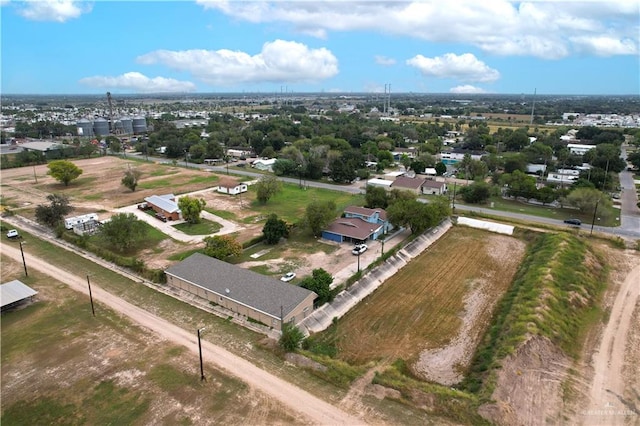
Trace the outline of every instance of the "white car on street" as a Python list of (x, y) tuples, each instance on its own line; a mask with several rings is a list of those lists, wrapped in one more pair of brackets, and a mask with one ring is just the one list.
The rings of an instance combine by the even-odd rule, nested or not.
[(296, 274), (293, 272), (288, 272), (279, 279), (284, 282), (288, 282), (292, 280), (296, 277)]
[(19, 238), (19, 234), (17, 230), (13, 229), (9, 230), (6, 235), (8, 236), (7, 237), (11, 239), (15, 238)]

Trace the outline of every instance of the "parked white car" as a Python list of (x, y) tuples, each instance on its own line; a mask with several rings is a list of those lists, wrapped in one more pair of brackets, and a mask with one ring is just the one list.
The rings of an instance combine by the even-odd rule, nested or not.
[(19, 234), (17, 230), (13, 229), (9, 230), (6, 235), (8, 236), (7, 237), (12, 239), (15, 238), (19, 238)]
[(352, 254), (357, 255), (359, 255), (365, 252), (368, 248), (369, 247), (365, 244), (357, 244), (352, 251)]
[(288, 282), (292, 280), (296, 277), (296, 274), (293, 272), (288, 272), (279, 279), (284, 282)]

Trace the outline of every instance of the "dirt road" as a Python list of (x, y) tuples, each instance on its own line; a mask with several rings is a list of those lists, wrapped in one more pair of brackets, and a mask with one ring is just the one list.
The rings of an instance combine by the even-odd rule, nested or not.
[(583, 425), (623, 425), (632, 416), (638, 418), (634, 406), (624, 399), (625, 382), (623, 374), (627, 336), (633, 321), (639, 321), (632, 316), (636, 304), (640, 302), (640, 263), (631, 270), (620, 288), (615, 300), (598, 349), (593, 358), (594, 377), (589, 394), (589, 405), (586, 410), (582, 410), (578, 414)]
[[(326, 425), (353, 425), (364, 424), (364, 421), (350, 415), (326, 402), (291, 384), (257, 367), (244, 359), (233, 354), (203, 339), (202, 343), (203, 357), (206, 362), (213, 363), (252, 386), (279, 400), (293, 411), (299, 412), (308, 417), (311, 423)], [(173, 343), (184, 346), (198, 355), (196, 331), (189, 332), (151, 313), (133, 305), (118, 297), (113, 295), (94, 285), (92, 291), (93, 298), (127, 317), (132, 321), (148, 329)], [(67, 272), (25, 253), (26, 263), (32, 268), (68, 284), (72, 289), (88, 294), (85, 278)], [(3, 244), (2, 252), (17, 261), (22, 262), (20, 250)]]

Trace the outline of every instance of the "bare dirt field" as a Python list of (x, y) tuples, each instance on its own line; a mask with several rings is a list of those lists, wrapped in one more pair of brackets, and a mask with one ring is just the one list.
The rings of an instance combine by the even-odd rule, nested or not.
[[(15, 210), (29, 210), (46, 201), (46, 196), (52, 193), (58, 193), (67, 195), (80, 214), (86, 211), (106, 210), (110, 211), (118, 207), (140, 203), (146, 196), (158, 195), (158, 188), (163, 191), (172, 188), (179, 188), (181, 193), (195, 191), (216, 185), (217, 177), (211, 173), (200, 170), (127, 160), (110, 156), (72, 161), (84, 171), (81, 176), (66, 187), (47, 174), (47, 165), (2, 170), (2, 191), (5, 202)], [(127, 167), (134, 167), (143, 173), (138, 187), (134, 193), (121, 184), (121, 180)]]
[(510, 284), (524, 253), (524, 243), (514, 238), (456, 226), (425, 252), (402, 269), (371, 296), (340, 320), (337, 327), (339, 357), (360, 365), (373, 360), (402, 358), (412, 363), (415, 372), (427, 379), (447, 384), (457, 383), (490, 320), (493, 306)]

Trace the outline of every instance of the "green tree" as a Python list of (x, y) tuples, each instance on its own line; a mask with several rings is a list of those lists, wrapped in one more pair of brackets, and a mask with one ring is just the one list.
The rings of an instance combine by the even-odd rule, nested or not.
[(228, 235), (223, 235), (219, 236), (215, 235), (216, 236), (209, 236), (204, 238), (205, 245), (204, 254), (222, 260), (230, 256), (240, 256), (242, 253), (242, 245), (234, 238)]
[(304, 335), (297, 326), (291, 323), (284, 323), (282, 326), (282, 334), (279, 340), (279, 344), (282, 349), (287, 352), (292, 352), (299, 348), (304, 339)]
[(48, 205), (37, 205), (35, 212), (36, 220), (41, 223), (53, 228), (62, 223), (65, 216), (75, 209), (69, 204), (68, 197), (58, 194), (51, 194), (46, 197), (50, 204)]
[(182, 216), (184, 220), (191, 224), (195, 224), (200, 222), (200, 215), (206, 205), (206, 201), (204, 199), (187, 196), (183, 196), (178, 199), (178, 208), (180, 209)]
[(55, 161), (51, 161), (47, 166), (49, 170), (47, 174), (51, 175), (55, 179), (62, 183), (67, 187), (71, 181), (79, 177), (84, 171), (77, 166), (73, 162), (65, 160), (57, 160)]
[(318, 296), (315, 303), (319, 305), (329, 302), (333, 299), (333, 294), (330, 287), (333, 282), (333, 277), (328, 272), (321, 268), (313, 270), (311, 276), (305, 278), (301, 281), (300, 286), (316, 293)]
[(137, 186), (142, 173), (141, 171), (135, 168), (128, 168), (125, 173), (121, 181), (122, 184), (133, 192), (134, 192)]
[(548, 186), (539, 189), (534, 197), (544, 205), (550, 203), (558, 199), (558, 193), (552, 188)]
[(128, 251), (136, 246), (145, 239), (147, 232), (147, 228), (144, 222), (140, 221), (133, 213), (120, 213), (113, 216), (101, 226), (99, 234), (104, 240), (116, 250), (122, 252)]
[(277, 214), (271, 214), (268, 218), (263, 228), (263, 234), (264, 234), (266, 243), (273, 245), (278, 243), (282, 237), (288, 237), (288, 229), (287, 225), (285, 221), (278, 218)]
[(590, 188), (576, 188), (569, 193), (566, 197), (568, 203), (584, 212), (592, 212), (595, 208), (596, 202), (599, 205), (598, 210), (600, 216), (605, 216), (608, 212), (608, 208), (611, 204), (609, 197), (599, 190)]
[(400, 226), (407, 227), (411, 230), (412, 234), (418, 234), (435, 225), (443, 218), (440, 216), (448, 211), (448, 207), (442, 205), (442, 202), (439, 201), (433, 204), (420, 202), (416, 199), (399, 200), (390, 205), (387, 211), (387, 216), (390, 222), (396, 226)]
[(336, 217), (336, 204), (332, 201), (313, 201), (306, 206), (306, 221), (314, 236), (319, 236), (324, 228)]
[(627, 159), (636, 169), (640, 169), (640, 150), (639, 150), (632, 153), (628, 154)]
[(508, 185), (507, 195), (514, 197), (523, 197), (528, 199), (535, 197), (537, 191), (535, 178), (524, 173), (519, 170), (515, 170), (512, 174), (504, 174), (501, 181)]
[(372, 209), (379, 208), (386, 209), (388, 205), (388, 196), (387, 192), (385, 188), (371, 185), (367, 185), (366, 189), (365, 198), (365, 206)]
[(282, 183), (273, 175), (263, 175), (258, 181), (255, 185), (257, 196), (258, 201), (262, 204), (266, 204), (268, 201), (270, 199), (280, 191), (282, 187)]
[(442, 162), (440, 161), (435, 164), (435, 169), (438, 176), (442, 176), (447, 170), (447, 169), (446, 165)]
[(464, 201), (470, 203), (482, 203), (486, 202), (489, 198), (491, 193), (489, 184), (485, 182), (479, 181), (481, 182), (475, 182), (468, 186), (462, 188), (460, 192)]

